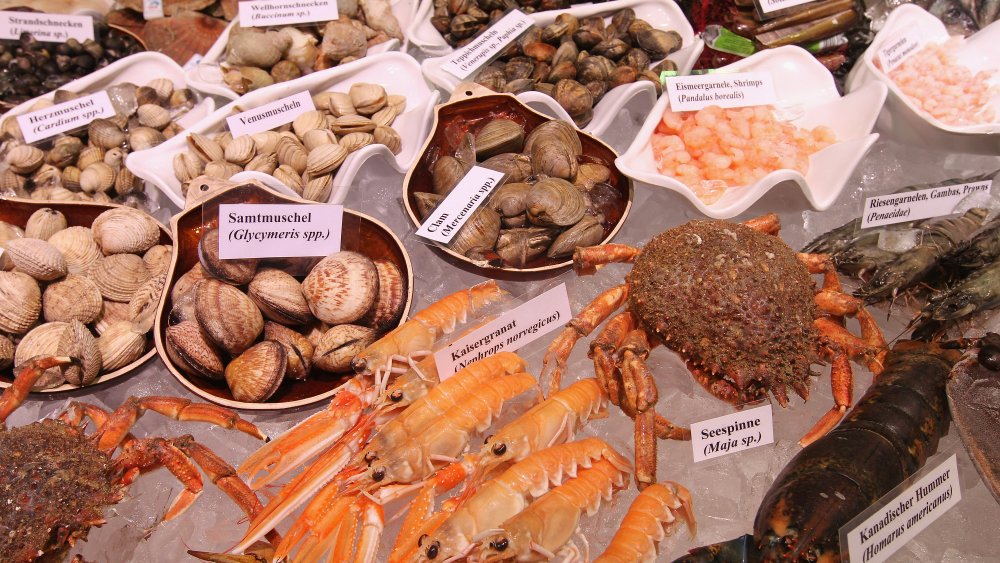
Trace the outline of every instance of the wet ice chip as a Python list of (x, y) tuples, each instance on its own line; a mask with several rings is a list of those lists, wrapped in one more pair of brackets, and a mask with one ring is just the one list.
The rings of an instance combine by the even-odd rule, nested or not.
[(901, 229), (899, 230), (884, 230), (879, 233), (877, 247), (882, 250), (897, 253), (903, 253), (915, 247), (920, 244), (923, 230), (917, 229)]
[(113, 107), (118, 115), (131, 115), (136, 111), (138, 104), (135, 93), (136, 89), (134, 85), (128, 84), (117, 84), (110, 87), (106, 90)]

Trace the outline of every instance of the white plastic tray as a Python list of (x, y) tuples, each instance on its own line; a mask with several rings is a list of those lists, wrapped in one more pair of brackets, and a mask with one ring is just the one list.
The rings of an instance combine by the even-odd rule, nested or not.
[(879, 136), (871, 132), (887, 93), (885, 85), (874, 82), (842, 98), (838, 93), (832, 75), (809, 53), (799, 47), (787, 46), (761, 52), (722, 68), (719, 72), (769, 72), (773, 76), (779, 109), (802, 114), (791, 122), (800, 127), (812, 128), (821, 125), (831, 127), (839, 141), (815, 153), (809, 158), (809, 170), (805, 176), (794, 170), (782, 169), (772, 172), (751, 186), (731, 188), (715, 203), (708, 205), (699, 199), (691, 188), (677, 180), (659, 173), (650, 146), (650, 138), (669, 103), (668, 96), (662, 95), (629, 148), (615, 163), (621, 171), (636, 180), (673, 190), (688, 198), (701, 213), (716, 219), (731, 218), (741, 213), (776, 185), (786, 181), (797, 184), (815, 209), (824, 210), (833, 204), (857, 165)]
[[(681, 35), (683, 48), (667, 57), (677, 64), (680, 74), (689, 73), (704, 48), (704, 42), (695, 33), (680, 8), (672, 0), (615, 0), (607, 3), (578, 5), (568, 9), (539, 12), (531, 15), (538, 27), (552, 24), (559, 14), (570, 13), (580, 18), (605, 13), (610, 22), (610, 14), (625, 8), (633, 8), (637, 18), (643, 19), (656, 28), (676, 31)], [(628, 113), (627, 123), (639, 124), (652, 108), (656, 98), (654, 85), (645, 80), (613, 88), (595, 105), (593, 117), (583, 130), (606, 141), (616, 149), (626, 146), (631, 138), (615, 139), (615, 131), (627, 131), (620, 113), (623, 109)], [(440, 55), (423, 61), (422, 66), (425, 75), (432, 83), (450, 93), (462, 80), (442, 70), (446, 56), (454, 50), (446, 44), (438, 31), (430, 25), (431, 0), (423, 0), (411, 27), (406, 30), (411, 43), (429, 54)], [(550, 97), (539, 92), (525, 92), (517, 97), (534, 109), (554, 118), (572, 121), (568, 114)]]
[[(297, 80), (273, 85), (250, 93), (220, 108), (189, 128), (190, 133), (212, 134), (224, 132), (226, 117), (302, 91), (317, 93), (325, 91), (347, 92), (351, 84), (358, 82), (369, 82), (383, 85), (389, 94), (406, 95), (406, 111), (397, 117), (392, 126), (399, 133), (402, 140), (401, 152), (395, 156), (384, 145), (370, 145), (350, 154), (335, 174), (329, 203), (339, 203), (343, 201), (362, 167), (369, 159), (378, 156), (373, 162), (402, 174), (408, 169), (430, 131), (434, 106), (438, 102), (439, 94), (431, 89), (422, 78), (419, 66), (413, 58), (403, 53), (387, 52), (305, 76)], [(155, 148), (130, 154), (126, 164), (133, 173), (156, 186), (181, 209), (185, 206), (180, 184), (174, 174), (172, 162), (175, 155), (187, 150), (186, 135), (179, 135)], [(266, 180), (268, 186), (294, 195), (294, 191), (272, 178)]]
[[(240, 18), (236, 17), (230, 23), (212, 46), (205, 54), (201, 61), (187, 71), (187, 78), (192, 87), (206, 93), (230, 100), (235, 100), (240, 96), (223, 82), (223, 73), (220, 65), (232, 28), (238, 24)], [(406, 36), (405, 31), (412, 21), (416, 7), (415, 0), (391, 0), (392, 10)], [(396, 39), (392, 39), (369, 48), (366, 57), (385, 52), (401, 50), (405, 52), (408, 44), (406, 40), (401, 43)]]
[[(947, 125), (919, 109), (875, 63), (879, 51), (887, 41), (908, 30), (917, 29), (925, 42), (941, 43), (949, 38), (948, 30), (939, 19), (916, 5), (906, 4), (895, 9), (888, 18), (884, 26), (849, 74), (846, 85), (848, 91), (857, 90), (872, 82), (881, 82), (887, 86), (890, 94), (879, 122), (879, 128), (891, 134), (894, 139), (931, 148), (947, 147), (956, 152), (968, 152), (980, 154), (1000, 154), (1000, 95), (993, 96), (992, 105), (999, 119), (993, 123), (962, 126)], [(1000, 22), (995, 22), (965, 40), (954, 53), (958, 63), (973, 71), (992, 70), (996, 72), (990, 84), (1000, 86)]]

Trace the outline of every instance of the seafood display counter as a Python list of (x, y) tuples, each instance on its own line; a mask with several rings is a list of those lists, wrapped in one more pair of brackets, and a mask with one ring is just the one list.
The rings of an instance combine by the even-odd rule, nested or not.
[[(184, 69), (156, 53), (135, 55), (36, 99), (18, 92), (0, 129), (0, 388), (0, 559), (7, 561), (411, 561), (506, 560), (641, 561), (995, 561), (1000, 486), (1000, 336), (1000, 302), (996, 130), (998, 60), (981, 46), (1000, 29), (985, 8), (973, 8), (984, 29), (964, 41), (955, 60), (939, 56), (955, 20), (907, 4), (883, 19), (858, 4), (824, 0), (775, 20), (738, 1), (723, 19), (704, 3), (671, 3), (664, 13), (687, 16), (698, 30), (724, 21), (763, 51), (705, 77), (747, 71), (773, 74), (780, 91), (774, 107), (671, 110), (669, 69), (635, 50), (643, 70), (626, 71), (630, 43), (651, 25), (619, 10), (642, 7), (647, 21), (657, 22), (657, 0), (583, 4), (517, 1), (539, 27), (452, 92), (431, 75), (516, 2), (337, 2), (343, 17), (300, 29), (239, 28), (238, 3), (165, 2), (165, 18), (142, 18), (142, 6), (118, 5), (107, 20), (142, 35), (195, 21), (218, 28), (212, 39), (192, 46), (210, 57)], [(220, 205), (280, 203), (343, 214), (340, 251), (328, 255), (223, 259)], [(983, 109), (928, 108), (907, 66), (884, 70), (886, 43), (913, 39), (941, 64), (964, 65), (949, 100), (982, 102)], [(116, 114), (48, 140), (25, 142), (16, 117), (106, 91)], [(559, 70), (577, 75), (601, 57), (641, 95), (599, 99), (616, 82), (607, 76), (577, 114), (547, 80), (556, 50), (577, 59)], [(834, 52), (779, 45), (798, 36), (843, 32), (858, 19), (878, 21), (894, 36), (854, 37)], [(731, 60), (713, 36), (685, 26), (684, 68)], [(241, 134), (231, 122), (291, 98), (310, 107), (284, 122)], [(428, 237), (422, 226), (454, 208), (472, 216), (451, 243)], [(447, 207), (480, 171), (501, 185), (477, 208)], [(304, 65), (302, 55), (335, 50), (323, 28), (369, 47)], [(734, 417), (764, 416), (758, 439), (701, 441), (745, 429)], [(244, 96), (239, 75), (272, 74), (281, 65), (292, 71)], [(261, 64), (240, 63), (238, 49), (274, 50)], [(915, 40), (897, 27), (909, 19), (934, 33)], [(900, 201), (914, 204), (905, 222), (886, 223)], [(918, 516), (902, 515), (909, 485)], [(198, 94), (199, 72), (219, 71)], [(889, 523), (900, 528), (900, 540), (884, 539)], [(38, 501), (54, 489), (64, 502)], [(704, 39), (713, 50), (696, 63)]]

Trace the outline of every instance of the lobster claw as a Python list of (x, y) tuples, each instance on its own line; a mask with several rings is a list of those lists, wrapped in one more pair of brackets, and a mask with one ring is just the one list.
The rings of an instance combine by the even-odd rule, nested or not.
[(976, 468), (984, 482), (990, 489), (995, 499), (1000, 503), (1000, 433), (997, 429), (995, 414), (1000, 407), (996, 400), (1000, 395), (1000, 335), (988, 333), (971, 348), (951, 372), (947, 386), (947, 393), (950, 412), (964, 444)]
[(688, 554), (677, 559), (672, 563), (756, 563), (761, 561), (760, 552), (754, 544), (754, 539), (752, 535), (747, 534), (731, 540), (692, 549)]

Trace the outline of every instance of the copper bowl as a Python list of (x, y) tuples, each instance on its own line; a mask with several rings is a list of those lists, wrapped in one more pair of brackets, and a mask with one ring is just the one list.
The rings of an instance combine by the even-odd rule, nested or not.
[[(403, 202), (407, 213), (416, 228), (422, 223), (416, 212), (415, 192), (432, 192), (432, 165), (440, 155), (453, 153), (465, 132), (476, 133), (492, 119), (511, 119), (523, 127), (526, 134), (551, 119), (525, 105), (512, 94), (496, 94), (475, 85), (459, 85), (449, 102), (435, 107), (435, 119), (431, 134), (404, 180)], [(582, 162), (597, 162), (609, 167), (611, 174), (609, 184), (621, 194), (620, 204), (612, 215), (605, 217), (603, 244), (609, 242), (621, 228), (631, 208), (633, 196), (633, 181), (618, 170), (614, 161), (619, 155), (605, 143), (577, 129), (577, 134), (583, 146)], [(523, 268), (504, 266), (499, 267), (473, 260), (444, 246), (436, 247), (458, 260), (484, 270), (487, 275), (491, 272), (531, 273), (563, 268), (572, 264), (572, 259), (552, 259), (543, 255), (526, 264)]]
[[(190, 391), (209, 401), (231, 408), (251, 410), (283, 410), (309, 405), (331, 397), (353, 374), (333, 374), (314, 370), (306, 380), (285, 380), (268, 402), (254, 403), (235, 400), (225, 381), (214, 381), (187, 374), (178, 369), (168, 356), (164, 344), (164, 337), (172, 304), (170, 294), (178, 278), (198, 262), (198, 246), (202, 233), (218, 224), (218, 205), (243, 203), (321, 205), (277, 193), (261, 186), (246, 184), (225, 189), (171, 218), (171, 229), (174, 235), (173, 255), (164, 292), (157, 311), (153, 333), (157, 352), (172, 375)], [(410, 260), (401, 242), (386, 225), (371, 217), (355, 211), (344, 209), (341, 249), (360, 252), (373, 259), (389, 259), (399, 268), (407, 283), (407, 296), (402, 319), (407, 317), (412, 298), (413, 273)]]
[[(0, 220), (23, 227), (32, 213), (42, 208), (50, 208), (60, 212), (65, 216), (68, 226), (77, 226), (90, 227), (96, 217), (107, 210), (124, 206), (113, 204), (86, 202), (72, 202), (38, 201), (13, 198), (6, 199), (0, 198)], [(155, 355), (156, 351), (153, 345), (153, 336), (147, 333), (147, 345), (148, 351), (135, 361), (119, 369), (101, 374), (89, 385), (81, 386), (66, 384), (40, 391), (37, 393), (49, 393), (75, 390), (92, 387), (121, 377), (137, 369)], [(13, 380), (13, 371), (8, 369), (0, 372), (0, 388), (8, 388)], [(158, 243), (168, 245), (172, 244), (170, 233), (165, 226), (158, 222), (162, 234)]]

